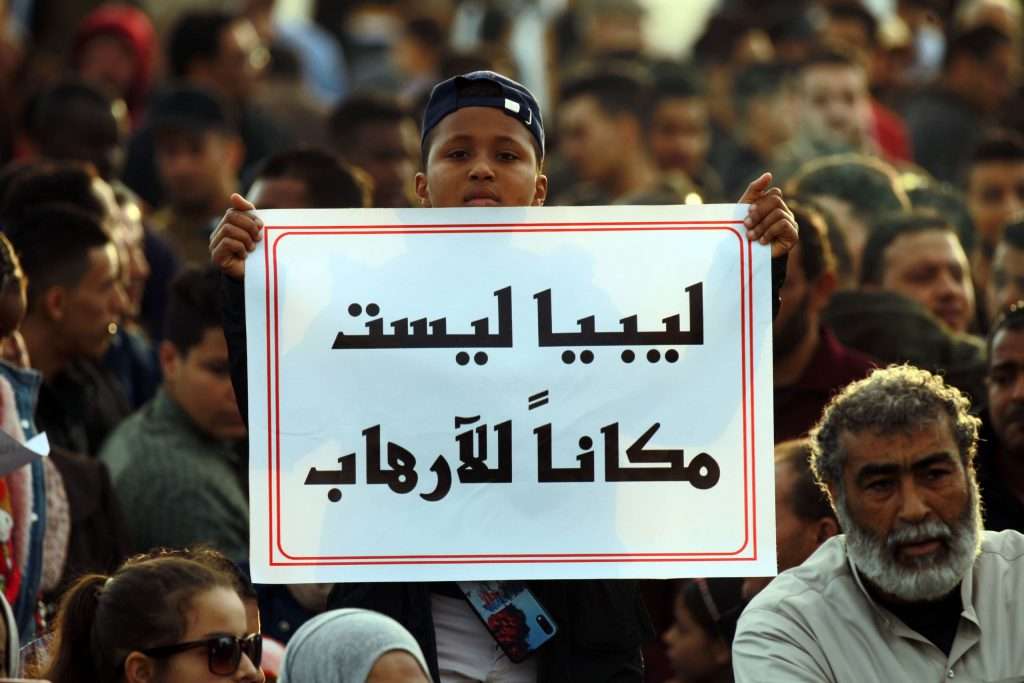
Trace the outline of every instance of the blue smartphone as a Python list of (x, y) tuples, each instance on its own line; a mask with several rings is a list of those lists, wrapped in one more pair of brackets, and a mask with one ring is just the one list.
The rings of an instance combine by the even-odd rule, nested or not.
[(511, 661), (517, 663), (523, 661), (557, 633), (557, 625), (523, 581), (483, 581), (479, 582), (458, 582), (460, 589), (486, 628)]

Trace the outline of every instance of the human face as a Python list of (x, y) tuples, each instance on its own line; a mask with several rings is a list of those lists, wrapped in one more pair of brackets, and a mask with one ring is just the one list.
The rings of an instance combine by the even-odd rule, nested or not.
[(818, 65), (807, 68), (802, 77), (801, 121), (811, 136), (819, 139), (839, 142), (859, 148), (865, 140), (869, 113), (869, 103), (866, 76), (862, 69), (843, 65)]
[(188, 212), (201, 210), (220, 198), (229, 184), (228, 177), (234, 174), (235, 168), (232, 162), (231, 138), (213, 131), (197, 132), (178, 131), (158, 135), (156, 147), (156, 160), (161, 182), (172, 205)]
[(945, 414), (933, 420), (922, 420), (913, 431), (885, 434), (871, 431), (842, 433), (839, 444), (846, 454), (841, 486), (829, 485), (840, 524), (846, 534), (848, 551), (860, 574), (893, 599), (908, 601), (935, 600), (949, 593), (959, 583), (974, 560), (979, 542), (980, 514), (977, 489), (972, 473), (967, 471)]
[(610, 185), (619, 172), (624, 141), (618, 121), (604, 112), (595, 97), (589, 96), (579, 96), (561, 104), (559, 112), (561, 133), (560, 150), (580, 179), (600, 185)]
[(547, 178), (540, 171), (530, 132), (521, 122), (492, 107), (465, 107), (443, 118), (432, 132), (425, 173), (416, 174), (416, 190), (422, 205), (428, 207), (490, 206), (521, 206), (542, 205), (546, 196)]
[(897, 237), (885, 251), (882, 289), (899, 293), (919, 302), (956, 332), (966, 332), (973, 318), (975, 301), (967, 258), (955, 234), (945, 230), (927, 230)]
[(800, 246), (798, 243), (791, 251), (788, 257), (786, 279), (779, 293), (781, 301), (778, 312), (773, 322), (773, 354), (775, 359), (784, 359), (790, 356), (807, 337), (812, 332), (816, 333), (811, 324), (812, 318), (808, 309), (810, 302), (810, 286), (805, 277), (801, 265)]
[(100, 33), (88, 40), (81, 49), (77, 64), (78, 75), (84, 80), (97, 85), (113, 97), (125, 98), (133, 83), (138, 66), (135, 53), (126, 39), (114, 33)]
[(1013, 91), (1017, 80), (1017, 73), (1015, 48), (1009, 45), (1003, 45), (993, 49), (986, 61), (977, 62), (974, 71), (972, 94), (975, 102), (985, 113), (996, 113), (1007, 100)]
[(988, 281), (986, 289), (986, 303), (988, 315), (994, 319), (998, 313), (1017, 301), (1024, 298), (1024, 250), (1019, 249), (1005, 242), (1000, 242), (996, 248), (992, 261), (991, 276)]
[(797, 472), (791, 463), (783, 461), (776, 464), (775, 469), (776, 503), (776, 536), (779, 572), (798, 566), (810, 556), (818, 546), (818, 529), (815, 522), (804, 519), (795, 513), (792, 500), (797, 477)]
[(429, 680), (417, 660), (408, 652), (396, 650), (385, 653), (377, 659), (369, 673), (365, 683), (429, 683)]
[(675, 170), (685, 172), (691, 179), (695, 179), (703, 172), (710, 141), (707, 107), (701, 98), (694, 97), (662, 99), (652, 114), (650, 134), (650, 147), (655, 160), (660, 168), (667, 171)]
[(250, 199), (254, 205), (260, 209), (284, 209), (309, 208), (309, 198), (306, 186), (302, 181), (294, 178), (280, 177), (282, 178), (262, 178), (254, 182), (250, 192)]
[[(240, 599), (234, 591), (221, 587), (198, 593), (192, 600), (186, 615), (187, 630), (178, 642), (198, 641), (223, 635), (241, 637), (248, 635), (245, 611)], [(209, 683), (231, 681), (250, 683), (262, 683), (265, 679), (264, 675), (243, 652), (237, 671), (230, 675), (218, 675), (210, 672), (208, 650), (203, 647), (198, 647), (159, 660), (162, 665), (158, 683)]]
[(260, 76), (268, 61), (268, 53), (252, 23), (247, 19), (239, 19), (220, 35), (220, 51), (216, 60), (212, 65), (212, 76), (219, 90), (228, 97), (241, 102), (250, 96)]
[(403, 119), (399, 121), (366, 123), (360, 126), (355, 137), (358, 142), (353, 148), (340, 151), (347, 160), (366, 171), (372, 177), (374, 184), (373, 201), (376, 208), (398, 208), (411, 206), (413, 189), (410, 183), (415, 174), (419, 154), (416, 124), (410, 119)]
[(76, 286), (67, 289), (57, 312), (58, 337), (67, 344), (71, 356), (98, 359), (106, 352), (118, 327), (118, 323), (126, 304), (120, 276), (117, 248), (112, 243), (105, 246), (90, 249), (87, 256), (87, 270)]
[(991, 161), (974, 165), (969, 171), (967, 185), (967, 204), (972, 219), (983, 243), (991, 245), (996, 243), (1005, 225), (1024, 211), (1024, 161)]
[(170, 342), (164, 342), (161, 348), (161, 362), (167, 391), (193, 421), (199, 429), (214, 438), (227, 440), (243, 438), (247, 432), (239, 412), (230, 377), (230, 368), (226, 341), (223, 331), (218, 328), (209, 328), (204, 333), (202, 339), (183, 356)]
[(987, 390), (990, 418), (1001, 445), (1010, 453), (1024, 453), (1024, 384), (1021, 380), (1024, 374), (1024, 330), (1002, 329), (993, 336), (987, 380)]
[[(721, 673), (724, 668), (729, 666), (728, 649), (720, 639), (706, 631), (695, 619), (687, 608), (681, 594), (676, 596), (674, 603), (674, 622), (662, 635), (662, 640), (666, 647), (666, 653), (671, 666), (680, 679), (692, 683), (708, 680)], [(722, 654), (723, 648), (725, 652), (724, 661)]]

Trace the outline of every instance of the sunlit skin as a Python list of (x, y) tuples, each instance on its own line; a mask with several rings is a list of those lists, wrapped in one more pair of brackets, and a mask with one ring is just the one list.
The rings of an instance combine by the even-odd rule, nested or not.
[[(952, 433), (948, 418), (944, 415), (935, 420), (922, 422), (913, 431), (884, 434), (867, 431), (858, 433), (846, 432), (840, 435), (840, 444), (847, 455), (842, 474), (848, 512), (856, 524), (881, 540), (887, 539), (897, 528), (920, 524), (928, 519), (939, 520), (952, 527), (961, 519), (969, 502), (968, 475)], [(950, 551), (946, 541), (937, 538), (903, 545), (895, 549), (893, 560), (910, 568), (923, 558), (931, 556), (939, 559)], [(837, 494), (834, 483), (828, 487), (834, 500)]]
[(801, 122), (813, 137), (845, 143), (855, 148), (861, 148), (867, 136), (869, 109), (869, 97), (866, 76), (863, 70), (852, 66), (822, 64), (807, 68), (802, 77)]
[(161, 344), (159, 355), (164, 378), (164, 386), (168, 394), (185, 412), (202, 432), (216, 439), (239, 439), (245, 437), (246, 429), (238, 409), (230, 376), (230, 369), (227, 345), (223, 331), (218, 328), (208, 328), (199, 343), (183, 354), (168, 340)]
[(975, 296), (967, 258), (955, 234), (945, 230), (926, 230), (897, 237), (884, 252), (884, 275), (880, 286), (885, 290), (897, 292), (919, 302), (956, 332), (966, 332), (974, 317)]
[(1019, 249), (1004, 241), (999, 243), (993, 256), (991, 267), (991, 274), (986, 287), (986, 310), (990, 319), (994, 320), (999, 313), (1010, 305), (1024, 298), (1024, 250)]
[[(225, 683), (229, 681), (241, 683), (263, 683), (265, 676), (243, 652), (237, 671), (231, 675), (216, 675), (209, 671), (207, 649), (199, 647), (157, 660), (136, 651), (129, 654), (124, 663), (124, 676), (126, 683)], [(228, 588), (219, 587), (194, 595), (185, 613), (186, 631), (176, 642), (189, 642), (224, 635), (243, 637), (248, 634), (245, 609), (238, 595)]]
[(416, 193), (423, 207), (498, 206), (541, 206), (547, 196), (547, 178), (542, 174), (530, 131), (518, 120), (492, 107), (467, 107), (458, 110), (441, 120), (431, 133), (432, 139), (425, 172), (415, 174)]
[(991, 245), (996, 243), (1005, 225), (1024, 211), (1024, 161), (1007, 160), (978, 163), (971, 167), (967, 177), (966, 197), (969, 213), (982, 242)]
[(55, 288), (46, 295), (52, 305), (50, 314), (57, 317), (61, 336), (72, 348), (72, 356), (100, 358), (109, 347), (126, 304), (120, 273), (118, 253), (114, 244), (109, 244), (105, 247), (96, 247), (88, 251), (88, 268), (75, 288)]

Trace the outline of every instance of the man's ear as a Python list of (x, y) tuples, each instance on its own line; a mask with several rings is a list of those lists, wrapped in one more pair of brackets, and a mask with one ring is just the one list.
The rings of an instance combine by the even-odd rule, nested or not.
[(124, 671), (126, 683), (150, 683), (156, 680), (156, 672), (153, 660), (139, 652), (134, 651), (129, 654), (124, 663)]
[(59, 286), (53, 286), (40, 294), (39, 299), (40, 306), (38, 307), (48, 319), (55, 321), (59, 321), (63, 319), (66, 313), (68, 294), (66, 288)]
[(535, 183), (535, 193), (533, 201), (533, 206), (542, 206), (546, 200), (548, 185), (548, 179), (544, 174), (538, 173)]
[(173, 379), (182, 360), (175, 345), (171, 341), (163, 340), (159, 346), (158, 354), (161, 371), (162, 376), (166, 379)]
[(431, 207), (432, 205), (430, 201), (426, 174), (422, 172), (417, 172), (415, 178), (415, 191), (422, 207), (427, 208)]
[(839, 534), (840, 530), (837, 521), (832, 517), (823, 517), (816, 522), (816, 542), (819, 546), (830, 538)]
[(821, 273), (811, 288), (811, 293), (813, 302), (814, 310), (823, 310), (828, 303), (837, 286), (837, 277), (835, 272), (829, 271)]

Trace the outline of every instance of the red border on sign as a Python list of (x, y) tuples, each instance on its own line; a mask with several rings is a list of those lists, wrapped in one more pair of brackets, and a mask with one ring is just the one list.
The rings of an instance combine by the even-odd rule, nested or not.
[[(750, 419), (748, 443), (748, 378), (750, 413), (754, 408), (752, 243), (741, 236), (745, 229), (741, 221), (639, 221), (635, 222), (524, 223), (333, 226), (264, 226), (264, 236), (270, 246), (264, 249), (267, 339), (268, 475), (268, 565), (273, 566), (454, 565), (469, 564), (553, 564), (636, 562), (755, 561), (757, 557), (756, 493), (754, 424)], [(571, 232), (692, 231), (713, 231), (724, 230), (736, 236), (740, 247), (740, 301), (744, 523), (744, 542), (737, 550), (729, 552), (681, 553), (527, 553), (351, 556), (292, 556), (283, 549), (281, 534), (280, 429), (279, 365), (278, 348), (280, 318), (277, 291), (277, 246), (284, 237), (296, 235), (306, 236), (396, 234), (556, 233)], [(739, 556), (749, 545), (752, 549), (752, 556)], [(275, 548), (287, 561), (275, 557)], [(273, 304), (271, 300), (271, 271), (273, 280)], [(271, 230), (278, 233), (271, 241)], [(270, 322), (273, 313), (273, 331)]]

